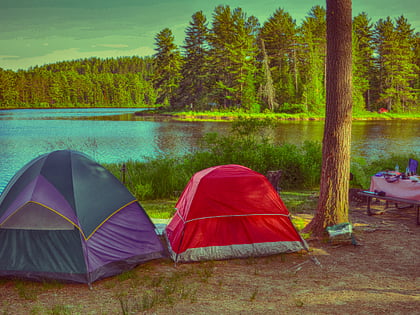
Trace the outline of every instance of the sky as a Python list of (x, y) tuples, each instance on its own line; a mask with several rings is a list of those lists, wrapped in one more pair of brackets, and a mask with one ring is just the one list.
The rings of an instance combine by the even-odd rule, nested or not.
[[(15, 70), (63, 61), (94, 57), (103, 58), (112, 58), (124, 56), (152, 56), (155, 52), (155, 35), (165, 28), (171, 29), (177, 45), (182, 45), (185, 37), (185, 31), (192, 19), (194, 13), (202, 11), (211, 25), (213, 10), (219, 5), (228, 5), (232, 8), (240, 7), (247, 15), (257, 17), (261, 25), (280, 8), (289, 13), (299, 26), (303, 21), (312, 7), (316, 5), (326, 6), (326, 1), (307, 0), (156, 0), (0, 0), (0, 68)], [(403, 14), (416, 32), (420, 32), (420, 0), (352, 0), (353, 16), (365, 11), (373, 24), (389, 16), (394, 20)]]

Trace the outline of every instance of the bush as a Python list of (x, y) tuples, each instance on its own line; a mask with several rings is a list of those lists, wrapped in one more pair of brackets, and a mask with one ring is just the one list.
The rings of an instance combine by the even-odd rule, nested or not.
[(406, 154), (399, 154), (393, 153), (389, 154), (385, 153), (380, 156), (376, 156), (375, 158), (369, 159), (362, 157), (357, 157), (352, 159), (351, 166), (351, 171), (354, 177), (351, 183), (351, 186), (356, 188), (369, 189), (370, 183), (370, 177), (381, 171), (394, 170), (396, 165), (398, 165), (401, 172), (405, 172), (406, 167), (408, 166), (408, 162), (410, 158), (419, 159), (414, 152)]
[(303, 113), (307, 112), (307, 110), (306, 105), (302, 104), (295, 104), (283, 103), (280, 108), (280, 112), (284, 113), (293, 114)]

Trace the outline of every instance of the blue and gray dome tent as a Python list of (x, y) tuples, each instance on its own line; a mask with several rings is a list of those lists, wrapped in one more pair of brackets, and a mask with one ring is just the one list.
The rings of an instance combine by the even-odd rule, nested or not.
[(139, 203), (120, 181), (104, 168), (80, 152), (65, 150), (61, 150), (45, 154), (31, 161), (15, 174), (0, 197), (0, 276), (22, 277), (29, 279), (51, 279), (89, 284), (99, 279), (120, 273), (146, 261), (163, 257), (164, 249), (155, 231), (154, 225)]

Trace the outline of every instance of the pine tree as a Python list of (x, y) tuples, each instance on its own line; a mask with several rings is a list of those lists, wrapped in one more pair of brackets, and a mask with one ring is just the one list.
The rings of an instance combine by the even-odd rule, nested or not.
[(390, 111), (392, 110), (398, 112), (413, 110), (415, 106), (416, 93), (411, 84), (413, 83), (416, 77), (417, 68), (415, 64), (414, 47), (414, 36), (413, 31), (405, 18), (402, 16), (397, 19), (395, 26), (389, 16), (384, 20), (380, 18), (375, 27), (375, 42), (377, 50), (377, 56), (376, 61), (378, 74), (378, 85), (379, 95), (378, 102), (379, 106), (385, 106)]
[(202, 11), (199, 11), (192, 16), (192, 21), (186, 31), (185, 45), (181, 47), (184, 49), (184, 58), (185, 62), (182, 68), (182, 79), (179, 86), (177, 106), (189, 106), (192, 108), (202, 108), (206, 106), (208, 102), (207, 97), (209, 90), (208, 83), (209, 79), (207, 63), (208, 55), (208, 46), (207, 42), (208, 34), (207, 20)]
[(171, 30), (169, 28), (165, 28), (155, 36), (156, 45), (155, 64), (155, 71), (153, 80), (155, 88), (158, 94), (157, 102), (166, 106), (173, 105), (171, 102), (175, 95), (175, 91), (177, 90), (181, 77), (182, 58), (180, 53), (174, 42), (174, 37)]
[[(413, 47), (414, 53), (414, 63), (416, 67), (416, 77), (413, 83), (414, 90), (415, 90), (417, 95), (417, 99), (416, 103), (419, 104), (420, 102), (420, 32), (415, 33), (414, 45), (414, 49)], [(417, 107), (417, 112), (420, 108)]]
[(353, 111), (368, 109), (366, 110), (370, 110), (371, 102), (371, 88), (372, 74), (374, 73), (373, 60), (374, 49), (373, 44), (373, 34), (372, 25), (366, 13), (364, 12), (354, 17), (353, 22), (353, 81), (354, 89), (353, 94), (354, 104)]
[(274, 87), (267, 53), (266, 53), (264, 40), (261, 37), (260, 42), (261, 40), (262, 63), (262, 74), (263, 78), (260, 87), (260, 93), (262, 101), (266, 104), (268, 109), (272, 111), (276, 110), (278, 108), (278, 104), (276, 101), (276, 92)]
[(311, 10), (306, 18), (303, 22), (300, 30), (302, 37), (301, 41), (303, 52), (303, 63), (300, 68), (300, 72), (302, 77), (304, 93), (303, 100), (309, 112), (318, 113), (323, 113), (325, 107), (326, 87), (326, 74), (326, 64), (325, 60), (326, 56), (326, 30), (325, 9), (320, 6), (314, 6)]
[[(256, 35), (258, 28), (258, 20), (254, 17), (247, 17), (245, 13), (239, 8), (231, 10), (229, 6), (221, 6), (216, 7), (213, 17), (212, 29), (210, 29), (209, 42), (210, 46), (209, 57), (210, 70), (212, 75), (212, 97), (215, 102), (226, 107), (233, 106), (249, 108), (249, 96), (250, 88), (254, 90), (256, 67), (255, 63), (257, 51), (256, 39)], [(247, 90), (246, 104), (243, 104), (243, 94), (246, 88)]]
[(295, 102), (298, 90), (297, 67), (296, 55), (297, 29), (296, 22), (290, 15), (282, 9), (277, 9), (273, 15), (268, 20), (261, 29), (260, 37), (264, 41), (270, 68), (275, 84), (277, 97), (276, 102), (281, 104), (286, 103)]
[(16, 87), (16, 76), (14, 72), (9, 70), (4, 70), (0, 67), (0, 105), (2, 108), (13, 107), (18, 103), (19, 90)]
[(399, 16), (396, 21), (396, 25), (395, 29), (398, 46), (397, 54), (398, 66), (398, 73), (395, 84), (395, 88), (397, 92), (396, 97), (399, 99), (398, 104), (398, 110), (405, 112), (414, 110), (419, 107), (416, 103), (417, 94), (414, 88), (414, 84), (418, 70), (415, 61), (415, 53), (414, 49), (415, 41), (415, 37), (414, 32), (407, 20), (404, 16)]

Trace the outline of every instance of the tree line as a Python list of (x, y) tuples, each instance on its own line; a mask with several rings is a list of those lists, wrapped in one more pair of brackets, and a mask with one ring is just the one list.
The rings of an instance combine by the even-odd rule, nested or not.
[[(15, 71), (0, 69), (0, 107), (60, 107), (153, 106), (160, 105), (174, 110), (183, 109), (206, 110), (216, 108), (240, 109), (249, 112), (261, 112), (265, 111), (293, 113), (305, 112), (323, 115), (325, 110), (326, 88), (326, 10), (320, 6), (313, 6), (299, 26), (289, 13), (279, 7), (262, 25), (255, 16), (249, 16), (240, 8), (232, 8), (226, 4), (214, 8), (210, 22), (201, 10), (193, 14), (185, 33), (183, 45), (177, 47), (171, 28), (165, 28), (155, 36), (155, 54), (149, 57), (93, 58), (66, 61)], [(373, 23), (365, 12), (353, 17), (352, 69), (353, 93), (353, 111), (376, 111), (381, 108), (398, 113), (414, 113), (420, 111), (419, 104), (420, 38), (403, 15), (393, 20), (389, 17)]]

